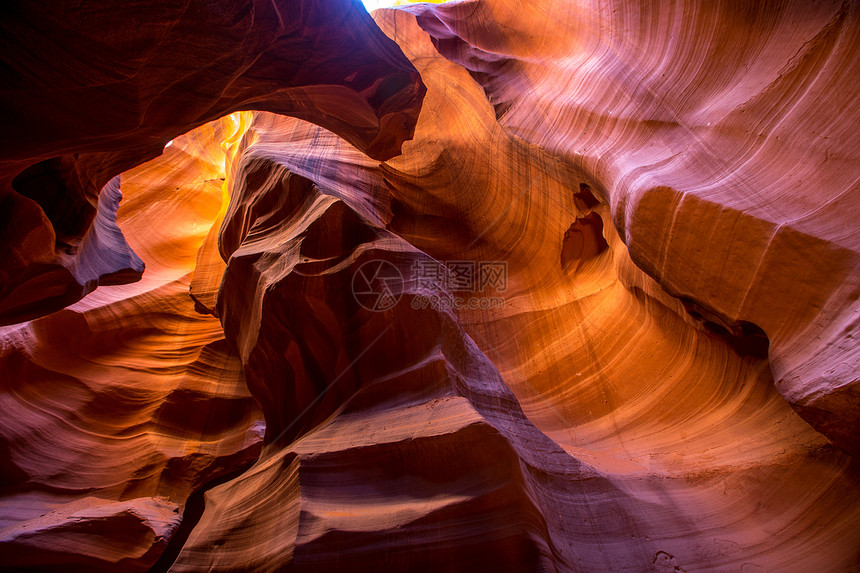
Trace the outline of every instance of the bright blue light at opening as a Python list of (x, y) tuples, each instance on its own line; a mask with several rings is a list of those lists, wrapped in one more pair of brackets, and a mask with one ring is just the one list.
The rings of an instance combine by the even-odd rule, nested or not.
[(390, 7), (394, 4), (395, 0), (362, 0), (363, 3), (368, 11), (368, 13), (378, 8)]

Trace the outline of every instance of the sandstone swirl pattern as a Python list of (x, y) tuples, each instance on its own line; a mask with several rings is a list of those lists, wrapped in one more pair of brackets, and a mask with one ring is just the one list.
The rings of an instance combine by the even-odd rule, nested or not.
[[(139, 283), (101, 288), (68, 309), (2, 330), (3, 468), (0, 558), (19, 569), (142, 570), (165, 571), (567, 571), (844, 572), (860, 568), (857, 300), (860, 281), (857, 180), (858, 13), (855, 4), (798, 2), (754, 7), (703, 3), (468, 1), (376, 11), (373, 19), (420, 74), (426, 92), (413, 130), (378, 122), (380, 133), (360, 139), (347, 126), (337, 135), (304, 121), (261, 111), (237, 112), (176, 138), (160, 157), (122, 174), (101, 192), (98, 212), (109, 235), (112, 212), (124, 237), (88, 248), (99, 254), (124, 240), (147, 266)], [(506, 289), (470, 293), (417, 279), (415, 270), (453, 262), (505, 261)], [(356, 273), (369, 263), (399, 270), (396, 304), (372, 312), (354, 294)], [(475, 309), (425, 304), (464, 296), (504, 298), (504, 304)], [(400, 153), (374, 153), (368, 139), (409, 136)], [(417, 110), (414, 85), (394, 101), (406, 116)], [(202, 516), (185, 500), (205, 485)]]
[(360, 6), (348, 0), (249, 1), (237, 2), (198, 0), (132, 0), (119, 9), (113, 1), (7, 2), (0, 9), (0, 123), (5, 128), (0, 148), (0, 204), (2, 208), (0, 326), (44, 315), (71, 304), (101, 284), (129, 283), (143, 271), (142, 263), (131, 251), (113, 222), (110, 200), (99, 201), (100, 237), (92, 224), (99, 192), (115, 175), (158, 155), (166, 142), (202, 124), (238, 110), (257, 109), (299, 117), (334, 131), (374, 157), (385, 159), (397, 153), (403, 139), (409, 137), (424, 89), (416, 72), (394, 44), (383, 35)]

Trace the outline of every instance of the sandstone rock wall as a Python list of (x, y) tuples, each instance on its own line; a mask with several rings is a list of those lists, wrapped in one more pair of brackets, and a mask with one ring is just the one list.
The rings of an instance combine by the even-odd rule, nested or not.
[[(345, 83), (368, 62), (365, 90), (344, 100), (307, 58), (301, 73), (326, 87), (303, 90), (313, 115), (275, 107), (286, 92), (267, 92), (265, 77), (241, 72), (251, 100), (211, 108), (186, 100), (198, 120), (171, 123), (172, 144), (157, 158), (129, 170), (143, 155), (120, 166), (120, 140), (97, 133), (83, 182), (104, 184), (94, 222), (69, 214), (78, 194), (50, 183), (84, 171), (66, 155), (49, 163), (4, 163), (32, 197), (33, 234), (6, 226), (17, 253), (74, 233), (91, 236), (59, 263), (47, 253), (26, 291), (27, 309), (7, 296), (10, 321), (45, 314), (77, 299), (42, 288), (56, 272), (125, 282), (146, 265), (139, 282), (99, 288), (65, 310), (0, 330), (0, 395), (8, 413), (1, 424), (0, 560), (21, 570), (284, 571), (740, 571), (851, 571), (860, 566), (857, 366), (858, 226), (856, 131), (858, 16), (854, 3), (746, 4), (470, 0), (376, 11), (377, 37), (358, 52), (320, 40), (321, 57)], [(465, 285), (447, 272), (504, 264), (499, 280)], [(336, 4), (303, 3), (320, 39), (349, 20), (313, 18)], [(241, 30), (257, 40), (269, 7), (255, 7), (254, 27)], [(129, 130), (122, 141), (144, 142), (142, 130)], [(40, 146), (64, 141), (48, 132)]]

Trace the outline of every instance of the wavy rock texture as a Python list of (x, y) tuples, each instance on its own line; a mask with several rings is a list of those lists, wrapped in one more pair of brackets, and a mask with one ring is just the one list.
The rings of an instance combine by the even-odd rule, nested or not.
[(261, 410), (247, 390), (239, 359), (225, 340), (218, 320), (196, 313), (188, 291), (198, 249), (219, 212), (227, 176), (222, 146), (245, 131), (239, 113), (176, 140), (161, 158), (122, 175), (124, 198), (117, 220), (148, 267), (144, 279), (132, 285), (104, 287), (70, 308), (25, 324), (7, 327), (0, 331), (0, 394), (6, 414), (0, 423), (3, 465), (0, 499), (0, 560), (5, 566), (48, 567), (84, 571), (144, 571), (156, 561), (179, 524), (187, 498), (202, 485), (251, 463), (259, 454), (264, 428)]
[[(118, 225), (147, 266), (140, 283), (100, 289), (58, 314), (3, 329), (3, 397), (14, 414), (2, 423), (4, 474), (0, 555), (13, 566), (116, 570), (145, 569), (174, 540), (153, 571), (573, 571), (840, 572), (860, 569), (856, 308), (860, 279), (856, 156), (858, 17), (854, 4), (800, 2), (758, 7), (629, 3), (521, 3), (471, 1), (376, 11), (374, 19), (420, 73), (426, 91), (412, 140), (383, 164), (320, 126), (264, 112), (236, 113), (174, 140), (163, 156), (122, 175)], [(504, 261), (506, 281), (469, 289), (445, 278), (456, 266)], [(189, 493), (208, 488), (200, 521), (184, 510)], [(107, 209), (117, 199), (115, 179), (102, 193)], [(117, 252), (95, 244), (101, 257)]]
[(383, 35), (357, 1), (343, 0), (249, 1), (170, 0), (126, 2), (120, 10), (115, 3), (101, 0), (85, 4), (66, 0), (59, 2), (6, 2), (0, 9), (0, 122), (5, 128), (0, 148), (0, 200), (3, 232), (0, 238), (0, 324), (10, 324), (41, 316), (72, 304), (99, 285), (133, 281), (144, 269), (114, 224), (110, 191), (95, 205), (99, 190), (117, 174), (156, 156), (170, 139), (236, 110), (257, 109), (298, 117), (321, 125), (347, 139), (373, 157), (384, 159), (397, 153), (403, 140), (410, 136), (424, 91), (417, 73), (394, 44)]
[[(510, 133), (565, 156), (598, 178), (612, 208), (613, 218), (635, 262), (673, 296), (690, 302), (704, 322), (740, 336), (753, 324), (770, 338), (770, 358), (778, 389), (803, 416), (848, 451), (860, 454), (857, 375), (860, 348), (854, 341), (858, 325), (858, 235), (856, 230), (857, 154), (852, 135), (859, 121), (851, 106), (860, 89), (851, 65), (860, 57), (858, 14), (854, 3), (713, 8), (694, 4), (625, 6), (620, 11), (580, 8), (563, 18), (560, 13), (491, 2), (411, 9), (442, 55), (466, 68), (486, 94), (501, 125)], [(547, 40), (538, 45), (522, 40), (538, 36)]]

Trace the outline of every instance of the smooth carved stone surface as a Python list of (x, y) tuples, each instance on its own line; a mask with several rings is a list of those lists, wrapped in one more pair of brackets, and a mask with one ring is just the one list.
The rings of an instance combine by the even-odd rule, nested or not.
[[(610, 201), (612, 187), (578, 157), (534, 146), (500, 126), (482, 87), (454, 62), (442, 57), (415, 18), (402, 11), (377, 12), (377, 19), (416, 64), (428, 89), (414, 140), (404, 145), (404, 154), (380, 166), (321, 130), (295, 121), (258, 115), (252, 125), (253, 141), (241, 159), (245, 174), (233, 186), (234, 221), (222, 227), (222, 253), (230, 259), (221, 292), (221, 315), (227, 337), (235, 340), (273, 424), (266, 452), (250, 472), (207, 493), (207, 509), (174, 567), (180, 572), (247, 562), (256, 570), (320, 570), (337, 561), (359, 569), (474, 570), (473, 554), (507, 557), (485, 569), (584, 571), (851, 570), (858, 561), (857, 462), (831, 445), (797, 416), (772, 384), (771, 364), (702, 314), (708, 307), (694, 298), (676, 299), (634, 265), (607, 206), (594, 200), (595, 191)], [(444, 336), (409, 306), (410, 284), (389, 321), (360, 320), (360, 310), (344, 293), (367, 248), (408, 275), (411, 265), (398, 248), (378, 249), (390, 231), (439, 260), (506, 260), (509, 271), (504, 309), (459, 311), (463, 331), (455, 336), (476, 341), (465, 357), (446, 354)], [(490, 524), (478, 525), (469, 505), (483, 494), (461, 488), (457, 470), (478, 454), (467, 438), (441, 438), (471, 419), (463, 410), (477, 413), (508, 440), (520, 467), (528, 467), (517, 439), (536, 427), (563, 450), (555, 460), (584, 465), (601, 478), (570, 478), (585, 490), (553, 492), (551, 462), (539, 462), (546, 489), (532, 490), (527, 478), (508, 475), (508, 496), (529, 498), (540, 514), (537, 528), (528, 517), (503, 520), (527, 543), (513, 543)], [(423, 345), (439, 345), (446, 373), (490, 359), (528, 419), (509, 415), (503, 424), (473, 402), (469, 377), (443, 407), (422, 395), (436, 387), (408, 364), (410, 352)], [(437, 454), (404, 448), (430, 434), (444, 451), (461, 450), (452, 462), (439, 457), (431, 478), (409, 460)], [(372, 225), (368, 231), (338, 203), (313, 198), (314, 190), (335, 197)], [(402, 322), (412, 327), (389, 344), (383, 326)], [(581, 242), (566, 251), (564, 236), (579, 219)], [(422, 553), (422, 530), (433, 522), (433, 555)], [(248, 529), (268, 532), (256, 551), (248, 545)], [(482, 532), (470, 551), (464, 527)], [(756, 340), (758, 330), (751, 323), (736, 334)], [(436, 483), (432, 497), (409, 479)], [(584, 515), (584, 531), (560, 516)], [(262, 509), (272, 505), (284, 508), (278, 517)], [(605, 478), (611, 489), (587, 489)], [(317, 247), (320, 235), (331, 238), (326, 248)], [(707, 265), (707, 259), (688, 258), (690, 265)], [(480, 448), (492, 449), (491, 440), (482, 437)], [(507, 404), (502, 389), (493, 404)], [(815, 524), (826, 514), (826, 533)], [(605, 248), (592, 231), (599, 226)], [(506, 473), (500, 460), (493, 474)], [(442, 10), (466, 10), (461, 3)]]
[[(403, 141), (411, 135), (424, 90), (417, 72), (394, 44), (380, 32), (357, 0), (233, 1), (131, 1), (118, 8), (114, 2), (63, 2), (6, 2), (0, 9), (0, 121), (5, 133), (0, 148), (0, 324), (13, 324), (64, 308), (99, 286), (134, 281), (143, 269), (112, 220), (112, 201), (96, 199), (99, 192), (114, 176), (159, 154), (166, 142), (204, 123), (239, 109), (258, 109), (298, 117), (331, 129), (374, 158), (385, 159), (397, 154)], [(94, 217), (101, 230), (99, 240), (87, 232)], [(83, 277), (75, 267), (87, 267)]]
[[(490, 361), (477, 348), (450, 312), (419, 308), (423, 298), (446, 294), (413, 281), (396, 284), (398, 303), (382, 313), (369, 310), (348, 293), (357, 270), (384, 262), (405, 271), (420, 261), (440, 265), (395, 235), (368, 223), (338, 199), (320, 193), (310, 181), (255, 155), (254, 145), (245, 152), (220, 238), (229, 259), (218, 305), (226, 336), (236, 344), (251, 391), (265, 405), (268, 447), (251, 471), (207, 494), (207, 510), (171, 571), (196, 571), (218, 568), (222, 558), (257, 570), (276, 571), (286, 566), (323, 571), (343, 562), (358, 570), (475, 570), (514, 571), (551, 569), (556, 561), (572, 568), (577, 560), (599, 560), (612, 570), (635, 558), (636, 543), (605, 558), (599, 545), (579, 554), (552, 542), (551, 534), (581, 530), (587, 508), (577, 498), (593, 499), (607, 512), (627, 513), (608, 478), (566, 453), (529, 422)], [(268, 532), (264, 542), (251, 548), (238, 530)]]
[[(842, 573), (860, 568), (860, 510), (856, 342), (858, 266), (856, 167), (858, 29), (856, 5), (832, 3), (731, 6), (694, 3), (468, 1), (379, 11), (373, 17), (418, 71), (427, 90), (412, 140), (383, 164), (319, 125), (264, 112), (237, 112), (177, 138), (161, 157), (121, 174), (117, 224), (147, 269), (136, 284), (101, 288), (61, 313), (0, 330), (0, 395), (10, 415), (1, 422), (0, 553), (25, 570), (145, 570), (163, 553), (152, 571), (354, 571), (803, 572)], [(468, 288), (440, 282), (447, 269), (504, 262), (504, 281)], [(27, 173), (27, 194), (38, 196), (38, 181), (72, 167), (60, 160)], [(70, 236), (89, 226), (50, 208), (42, 213)], [(120, 250), (95, 242), (90, 260), (111, 260)], [(21, 251), (50, 244), (37, 227)]]
[(693, 300), (708, 313), (705, 320), (738, 335), (748, 323), (760, 328), (770, 339), (770, 360), (778, 390), (802, 416), (847, 451), (860, 455), (858, 316), (860, 312), (860, 249), (856, 131), (860, 123), (856, 103), (860, 90), (854, 69), (860, 55), (860, 14), (855, 3), (826, 2), (712, 7), (703, 3), (623, 3), (609, 11), (595, 3), (574, 8), (494, 2), (467, 2), (409, 8), (441, 54), (466, 68), (487, 95), (502, 126), (513, 135), (565, 156), (598, 179), (633, 261), (673, 296)]
[(117, 220), (148, 267), (141, 281), (128, 285), (103, 287), (70, 308), (28, 323), (0, 329), (0, 403), (5, 414), (0, 422), (0, 563), (28, 570), (61, 569), (65, 571), (146, 571), (159, 558), (179, 524), (188, 497), (206, 483), (250, 464), (259, 454), (264, 430), (262, 414), (246, 387), (240, 361), (226, 341), (216, 318), (197, 314), (188, 291), (200, 247), (219, 212), (226, 175), (222, 144), (243, 131), (239, 115), (200, 128), (195, 133), (177, 139), (161, 158), (122, 175), (123, 201)]
[[(569, 193), (569, 216), (539, 199), (557, 184), (549, 175), (532, 182), (536, 195), (521, 212), (553, 224), (558, 234), (537, 282), (528, 266), (510, 271), (505, 310), (454, 314), (420, 304), (432, 295), (446, 296), (407, 279), (401, 286), (399, 302), (388, 312), (370, 313), (351, 294), (353, 277), (366, 263), (389, 262), (406, 277), (424, 254), (386, 229), (396, 217), (381, 207), (424, 188), (397, 188), (384, 182), (432, 180), (433, 172), (410, 173), (406, 154), (397, 175), (307, 124), (258, 113), (244, 137), (248, 144), (235, 160), (231, 199), (221, 230), (221, 248), (228, 262), (217, 306), (228, 339), (235, 341), (251, 390), (265, 407), (269, 444), (254, 467), (240, 477), (206, 493), (207, 508), (171, 570), (324, 570), (345, 562), (357, 570), (479, 570), (638, 571), (675, 567), (720, 572), (738, 561), (749, 570), (789, 570), (797, 563), (837, 572), (851, 565), (857, 554), (856, 464), (801, 421), (773, 388), (766, 361), (737, 355), (726, 341), (700, 328), (684, 309), (631, 263), (626, 248), (611, 228), (608, 208)], [(584, 258), (576, 270), (560, 265), (566, 216), (607, 221), (604, 250)], [(451, 104), (434, 93), (432, 75), (422, 69), (428, 88), (427, 111)], [(835, 521), (825, 536), (814, 526), (822, 511)], [(463, 205), (449, 205), (451, 217), (462, 217), (471, 204), (465, 196)], [(435, 236), (443, 253), (455, 247), (447, 234)], [(504, 243), (484, 243), (481, 249), (511, 248)], [(420, 123), (415, 148), (424, 146)], [(361, 212), (374, 213), (378, 223), (371, 223)]]
[(78, 564), (77, 570), (88, 571), (141, 570), (138, 564), (151, 562), (165, 549), (166, 543), (180, 522), (179, 506), (161, 498), (146, 498), (114, 502), (88, 497), (71, 503), (36, 518), (3, 530), (3, 543), (0, 547), (0, 555), (6, 568), (15, 567), (73, 570), (72, 562)]

